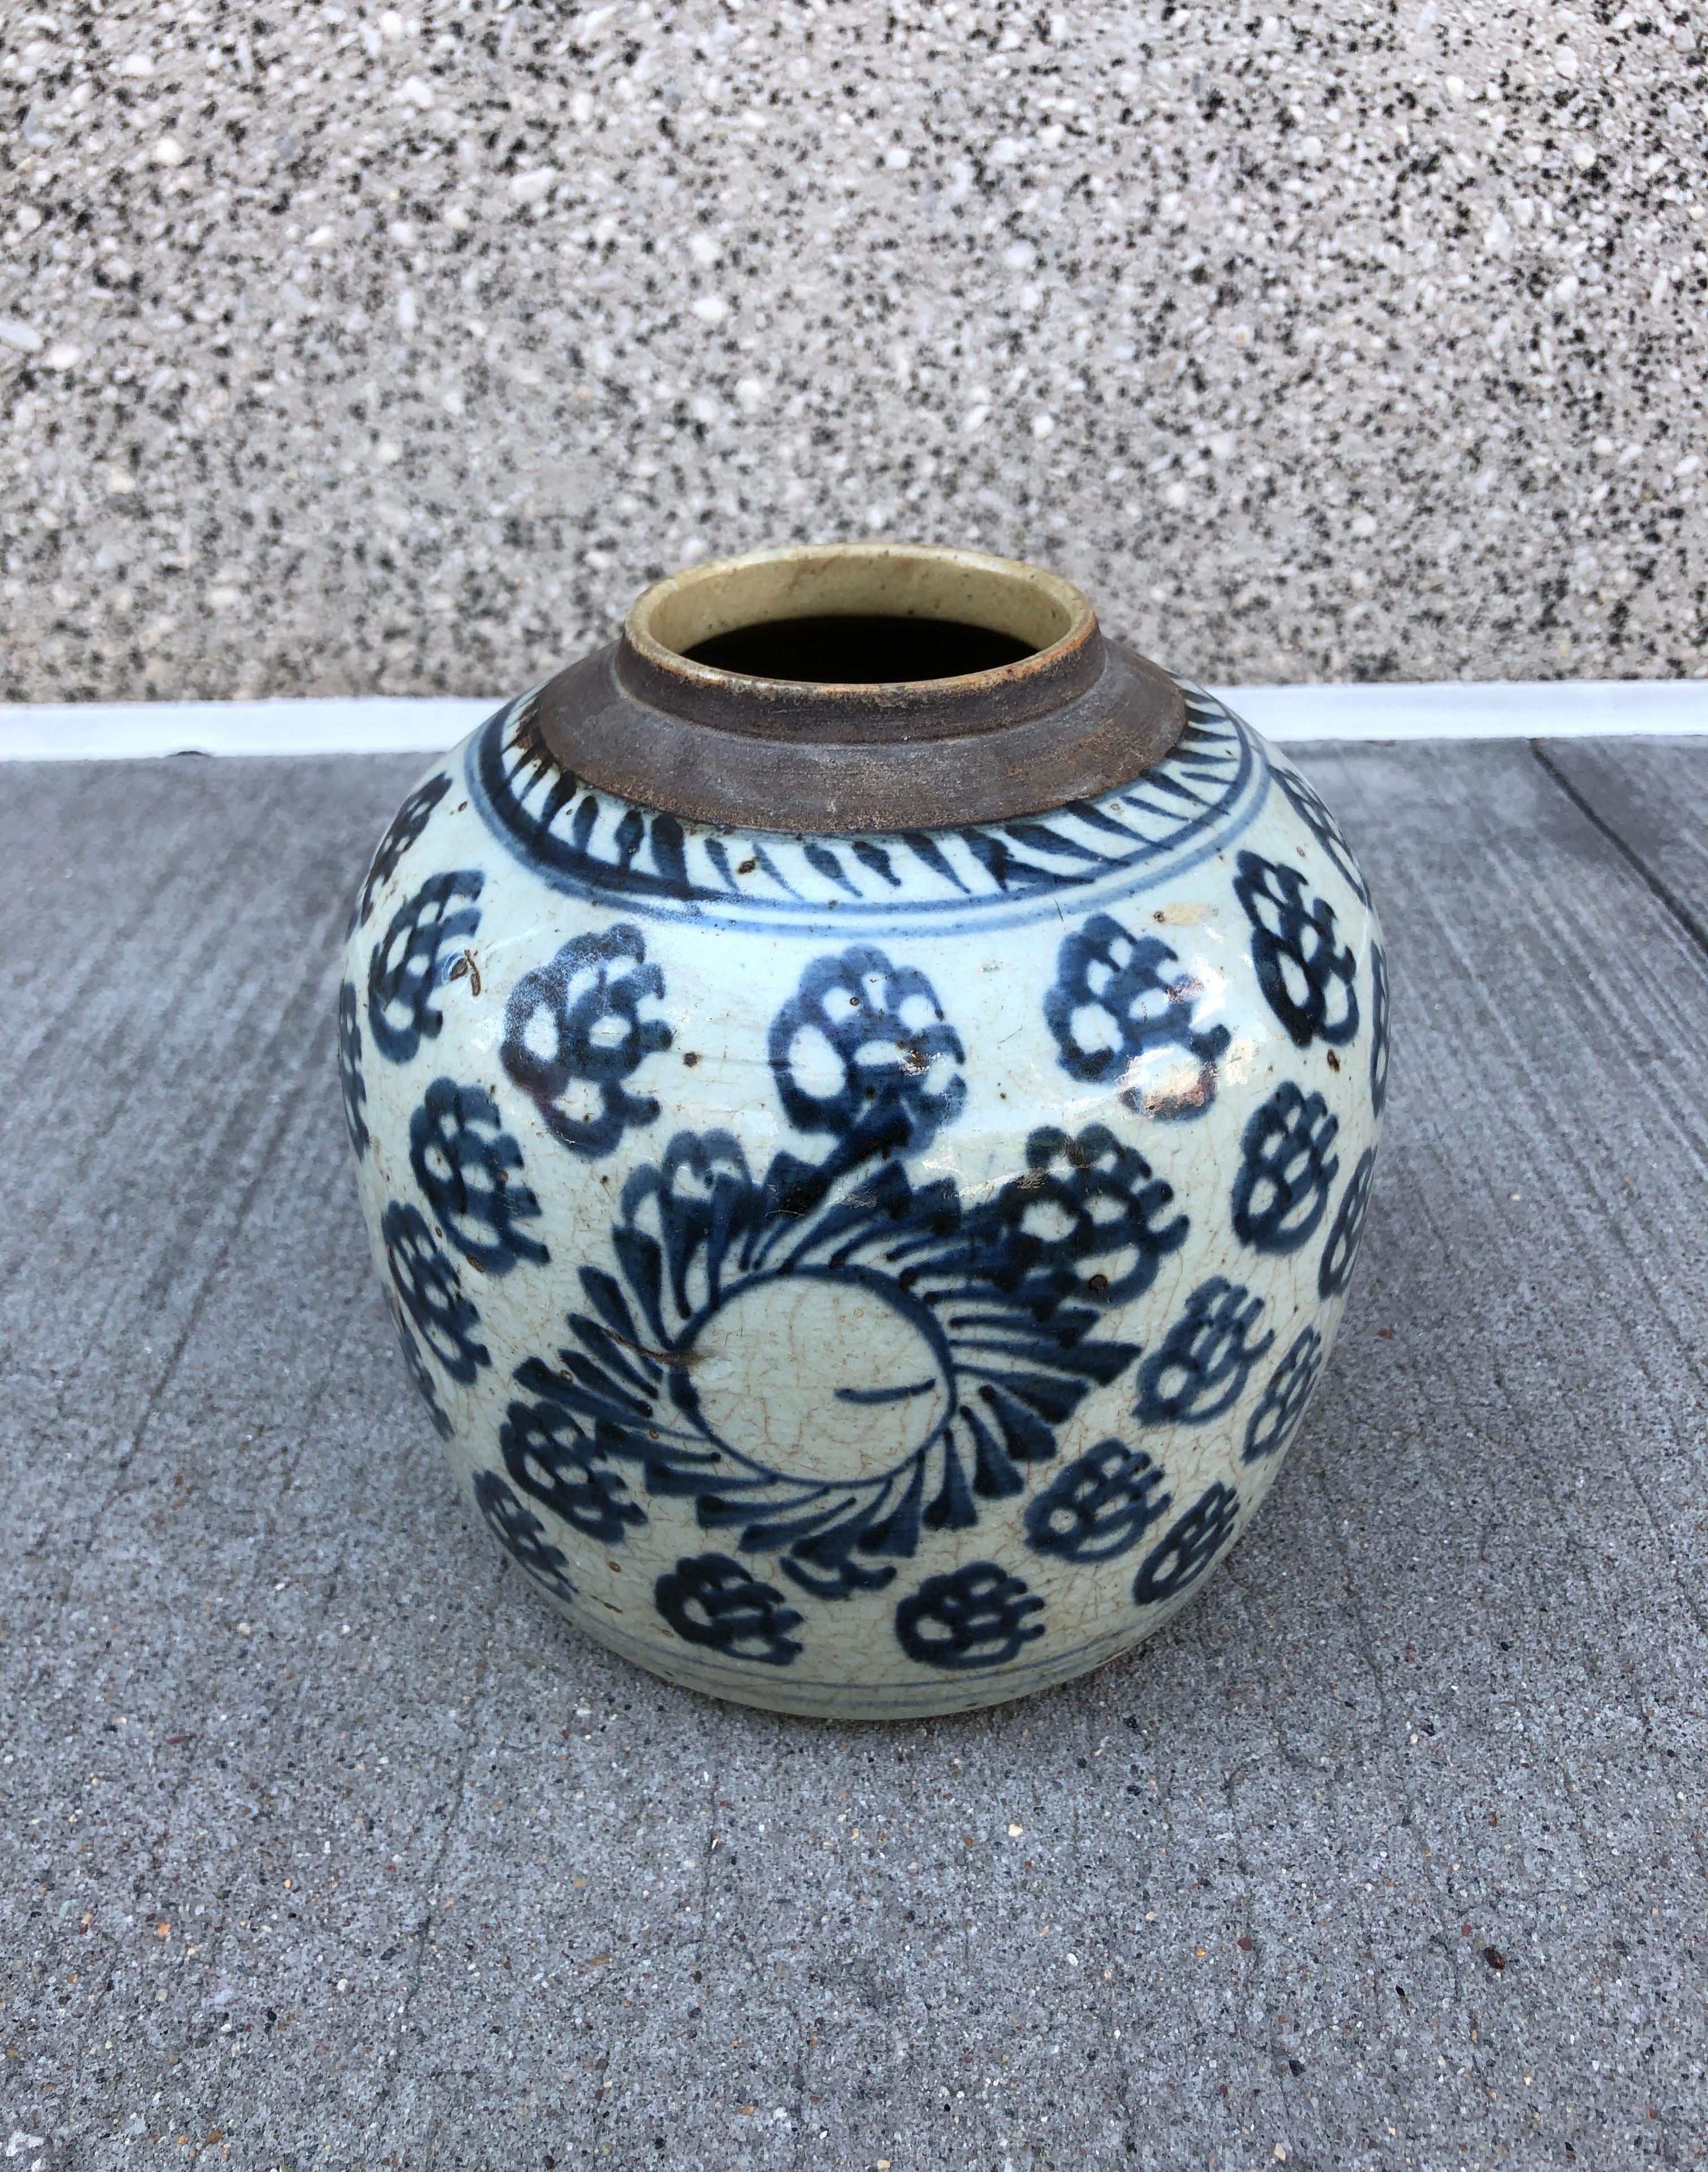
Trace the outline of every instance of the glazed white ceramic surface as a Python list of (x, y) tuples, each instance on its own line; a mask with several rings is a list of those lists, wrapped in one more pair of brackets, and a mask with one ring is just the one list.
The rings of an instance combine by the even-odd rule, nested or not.
[(880, 1718), (950, 1712), (1058, 1683), (1136, 1644), (1196, 1590), (1255, 1513), (1297, 1430), (1338, 1325), (1365, 1211), (1386, 1079), (1387, 976), (1366, 885), (1332, 818), (1301, 776), (1210, 696), (1189, 686), (1188, 733), (1161, 765), (1101, 801), (997, 827), (852, 839), (712, 832), (589, 792), (552, 761), (524, 696), (432, 768), (382, 841), (353, 917), (341, 1001), (341, 1064), (362, 1201), (410, 1373), (472, 1503), (536, 1589), (590, 1635), (651, 1670), (704, 1692), (789, 1712)]

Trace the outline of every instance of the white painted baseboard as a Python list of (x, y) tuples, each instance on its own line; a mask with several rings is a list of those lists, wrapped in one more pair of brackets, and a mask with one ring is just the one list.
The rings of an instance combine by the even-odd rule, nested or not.
[[(1355, 685), (1255, 685), (1215, 690), (1247, 721), (1277, 743), (1347, 743), (1475, 739), (1708, 735), (1708, 680), (1622, 680)], [(497, 708), (498, 698), (351, 698), (172, 703), (0, 705), (0, 761), (127, 759), (188, 753), (287, 756), (443, 751)]]
[(418, 752), (428, 755), (455, 745), (499, 706), (497, 698), (332, 698), (316, 699), (116, 704), (0, 705), (0, 760), (115, 760), (193, 753), (238, 755), (304, 755)]
[(1690, 735), (1708, 734), (1708, 680), (1636, 680), (1612, 681), (1386, 683), (1380, 685), (1254, 685), (1215, 690), (1242, 717), (1276, 743)]

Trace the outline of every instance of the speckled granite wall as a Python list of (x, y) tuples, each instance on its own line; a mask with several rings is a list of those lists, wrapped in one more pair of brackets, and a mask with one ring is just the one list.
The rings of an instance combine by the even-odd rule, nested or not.
[(1708, 673), (1703, 420), (1705, 57), (1684, 0), (1630, 8), (1339, 1), (1280, 18), (1205, 7), (783, 0), (560, 8), (461, 0), (411, 8), (24, 4), (3, 12), (3, 685), (9, 698), (514, 689), (602, 634), (648, 577), (697, 555), (870, 531), (962, 541), (1042, 559), (1088, 585), (1113, 629), (1210, 680)]

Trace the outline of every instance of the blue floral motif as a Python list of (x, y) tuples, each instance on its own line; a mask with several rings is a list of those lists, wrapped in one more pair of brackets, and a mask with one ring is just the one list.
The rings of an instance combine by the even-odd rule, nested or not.
[(1218, 1276), (1207, 1280), (1192, 1292), (1183, 1315), (1170, 1326), (1159, 1348), (1140, 1368), (1134, 1416), (1145, 1424), (1206, 1423), (1231, 1407), (1242, 1391), (1250, 1370), (1275, 1341), (1273, 1330), (1258, 1344), (1248, 1338), (1263, 1309), (1263, 1299)]
[(1249, 1465), (1284, 1452), (1290, 1445), (1303, 1418), (1323, 1367), (1325, 1345), (1315, 1326), (1304, 1327), (1284, 1356), (1250, 1415), (1244, 1439), (1242, 1460)]
[(1101, 1442), (1065, 1469), (1028, 1506), (1024, 1520), (1029, 1541), (1037, 1551), (1075, 1562), (1102, 1562), (1129, 1551), (1172, 1504), (1172, 1496), (1162, 1491), (1164, 1474), (1146, 1453), (1112, 1438)]
[(388, 1204), (381, 1224), (390, 1271), (399, 1298), (421, 1339), (451, 1379), (466, 1385), (473, 1381), (480, 1368), (491, 1363), (489, 1352), (473, 1335), (481, 1315), (463, 1291), (454, 1266), (437, 1245), (418, 1207), (395, 1201)]
[(510, 1078), (531, 1098), (552, 1135), (573, 1152), (594, 1158), (612, 1151), (627, 1127), (649, 1125), (660, 1114), (657, 1099), (631, 1091), (626, 1083), (648, 1057), (671, 1046), (671, 1031), (662, 1020), (639, 1016), (642, 1001), (664, 996), (664, 979), (658, 965), (647, 962), (644, 938), (633, 924), (621, 923), (603, 933), (579, 935), (518, 982), (507, 1004), (502, 1060)]
[(419, 839), (434, 809), (451, 788), (451, 777), (442, 772), (425, 781), (408, 796), (399, 809), (376, 850), (360, 893), (352, 911), (347, 935), (369, 922), (376, 893), (396, 871), (406, 852)]
[(1321, 1222), (1339, 1163), (1330, 1151), (1339, 1126), (1320, 1093), (1305, 1094), (1295, 1083), (1285, 1082), (1258, 1108), (1246, 1125), (1232, 1197), (1232, 1226), (1242, 1241), (1263, 1252), (1285, 1254), (1296, 1250), (1308, 1241)]
[(364, 1155), (370, 1139), (365, 1119), (366, 1088), (361, 1068), (362, 1045), (358, 1000), (354, 986), (348, 981), (340, 985), (338, 1010), (338, 1066), (344, 1116), (352, 1147), (358, 1159)]
[[(733, 1530), (740, 1550), (775, 1556), (782, 1576), (832, 1599), (887, 1585), (928, 1532), (973, 1528), (982, 1501), (1021, 1495), (1026, 1467), (1057, 1455), (1057, 1432), (1093, 1386), (1115, 1380), (1139, 1352), (1101, 1332), (1105, 1308), (1143, 1291), (1186, 1236), (1186, 1217), (1167, 1215), (1172, 1190), (1103, 1126), (1032, 1133), (1024, 1171), (970, 1207), (950, 1178), (916, 1182), (902, 1161), (961, 1105), (960, 1046), (927, 983), (865, 950), (810, 964), (771, 1038), (783, 1106), (830, 1135), (817, 1160), (782, 1151), (756, 1176), (732, 1134), (681, 1132), (624, 1183), (611, 1240), (613, 1266), (581, 1269), (584, 1308), (568, 1316), (571, 1339), (552, 1356), (526, 1358), (515, 1376), (538, 1411), (560, 1412), (653, 1493), (690, 1497), (703, 1530)], [(771, 1414), (745, 1357), (769, 1332), (785, 1341), (828, 1334), (838, 1372), (813, 1384), (813, 1407)], [(854, 1310), (869, 1325), (854, 1347), (840, 1344), (831, 1325)], [(775, 1425), (803, 1427), (799, 1456)]]
[(495, 1471), (482, 1470), (475, 1473), (472, 1482), (476, 1500), (490, 1530), (526, 1575), (563, 1602), (573, 1601), (577, 1591), (568, 1573), (568, 1561), (561, 1550), (547, 1542), (544, 1526)]
[(1003, 1187), (989, 1209), (968, 1218), (965, 1272), (983, 1277), (1027, 1308), (1050, 1307), (1067, 1298), (1124, 1304), (1151, 1287), (1163, 1260), (1183, 1245), (1189, 1222), (1184, 1213), (1165, 1218), (1174, 1193), (1140, 1153), (1123, 1143), (1103, 1125), (1091, 1125), (1075, 1136), (1049, 1126), (1032, 1132), (1026, 1145), (1026, 1171)]
[(1013, 1660), (1026, 1643), (1043, 1635), (1043, 1624), (1026, 1618), (1043, 1610), (1044, 1600), (1030, 1592), (1024, 1580), (990, 1562), (974, 1562), (951, 1573), (927, 1578), (918, 1591), (897, 1605), (895, 1620), (896, 1634), (905, 1654), (917, 1663), (938, 1669), (959, 1670), (999, 1666)]
[(830, 1134), (843, 1142), (843, 1164), (875, 1152), (917, 1150), (958, 1115), (965, 1101), (964, 1051), (924, 974), (895, 965), (879, 949), (860, 946), (815, 961), (806, 969), (795, 995), (780, 1008), (771, 1027), (768, 1052), (784, 1110), (797, 1130)]
[(607, 1454), (563, 1411), (548, 1403), (524, 1404), (511, 1402), (499, 1433), (499, 1446), (509, 1476), (518, 1487), (584, 1536), (607, 1548), (624, 1542), (629, 1528), (647, 1522), (646, 1511), (630, 1497), (622, 1470), (613, 1467)]
[(427, 1406), (431, 1421), (441, 1438), (450, 1438), (455, 1428), (439, 1401), (436, 1384), (407, 1320), (401, 1306), (394, 1290), (388, 1289), (385, 1293), (409, 1380)]
[[(1062, 941), (1058, 954), (1057, 979), (1044, 997), (1044, 1018), (1057, 1043), (1060, 1064), (1074, 1078), (1099, 1082), (1127, 1079), (1119, 1097), (1128, 1108), (1161, 1119), (1195, 1118), (1210, 1105), (1215, 1095), (1219, 1062), (1230, 1043), (1230, 1029), (1219, 1024), (1199, 1031), (1194, 1019), (1204, 990), (1188, 974), (1165, 970), (1178, 963), (1177, 954), (1156, 937), (1134, 938), (1114, 917), (1100, 912)], [(1179, 1051), (1174, 1065), (1146, 1078), (1147, 1059), (1170, 1051)]]
[(1369, 890), (1337, 820), (1313, 787), (1301, 774), (1284, 763), (1272, 767), (1274, 781), (1314, 836), (1360, 903), (1369, 903)]
[(1372, 1110), (1378, 1119), (1384, 1110), (1387, 1090), (1389, 1051), (1389, 976), (1385, 950), (1379, 943), (1371, 946), (1372, 1016), (1369, 1078)]
[(1172, 1598), (1198, 1580), (1232, 1534), (1237, 1515), (1238, 1497), (1236, 1489), (1218, 1481), (1211, 1484), (1193, 1505), (1179, 1518), (1142, 1563), (1134, 1580), (1132, 1596), (1135, 1605), (1150, 1605)]
[(1344, 1191), (1319, 1264), (1317, 1283), (1319, 1294), (1326, 1299), (1344, 1295), (1350, 1282), (1369, 1203), (1374, 1164), (1374, 1148), (1366, 1148)]
[(679, 1560), (674, 1570), (658, 1578), (654, 1601), (660, 1616), (682, 1638), (728, 1657), (774, 1666), (789, 1665), (803, 1648), (789, 1633), (800, 1625), (803, 1616), (785, 1603), (784, 1594), (727, 1556), (711, 1552)]
[(1337, 1047), (1355, 1038), (1359, 1023), (1353, 952), (1336, 944), (1334, 909), (1319, 895), (1305, 901), (1305, 879), (1298, 869), (1270, 862), (1249, 851), (1240, 852), (1234, 889), (1252, 926), (1251, 954), (1257, 978), (1272, 1011), (1297, 1047), (1307, 1048), (1314, 1038)]
[(444, 1020), (431, 998), (445, 977), (440, 953), (473, 935), (479, 925), (480, 913), (472, 901), (480, 896), (485, 878), (479, 870), (453, 870), (432, 877), (396, 912), (369, 960), (368, 1009), (369, 1027), (375, 1046), (393, 1063), (412, 1061), (423, 1040), (437, 1038)]
[(515, 1226), (540, 1218), (541, 1210), (533, 1190), (513, 1179), (523, 1159), (520, 1146), (504, 1128), (498, 1106), (483, 1089), (441, 1077), (433, 1081), (410, 1121), (411, 1168), (443, 1231), (466, 1260), (484, 1273), (503, 1276), (522, 1260), (542, 1265), (551, 1258), (547, 1247)]

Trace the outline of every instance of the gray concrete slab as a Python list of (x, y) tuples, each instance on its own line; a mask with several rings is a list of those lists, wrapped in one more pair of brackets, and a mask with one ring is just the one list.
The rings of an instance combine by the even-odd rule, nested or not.
[(1702, 823), (1703, 784), (1708, 778), (1708, 744), (1659, 739), (1640, 740), (1624, 747), (1612, 741), (1550, 742), (1538, 748), (1538, 755), (1565, 789), (1641, 872), (1657, 894), (1708, 949), (1708, 832)]
[(590, 8), (472, 0), (232, 10), (113, 1), (0, 13), (8, 114), (0, 225), (1, 697), (35, 700), (371, 691), (500, 694), (533, 683), (609, 628), (646, 578), (696, 554), (881, 531), (1038, 557), (1086, 584), (1115, 631), (1205, 682), (1700, 675), (1704, 650), (1702, 17), (1687, 4), (1551, 8), (1328, 0), (1291, 9), (1092, 0), (1053, 8), (1009, 0), (628, 0)]
[[(689, 2172), (1042, 2168), (1451, 2168), (1695, 2163), (1708, 2146), (1704, 1281), (1708, 1265), (1708, 961), (1676, 911), (1528, 748), (1461, 745), (1307, 755), (1372, 873), (1395, 961), (1394, 1085), (1362, 1277), (1317, 1412), (1253, 1532), (1196, 1605), (1143, 1652), (1050, 1696), (949, 1723), (847, 1729), (715, 1707), (635, 1674), (548, 1616), (461, 1508), (401, 1374), (355, 1214), (331, 1066), (332, 960), (348, 879), (414, 766), (382, 761), (13, 768), (0, 777), (11, 960), (0, 1097), (0, 2137), (27, 2167), (680, 2167)], [(1701, 762), (1618, 750), (1684, 808), (1705, 809)]]

